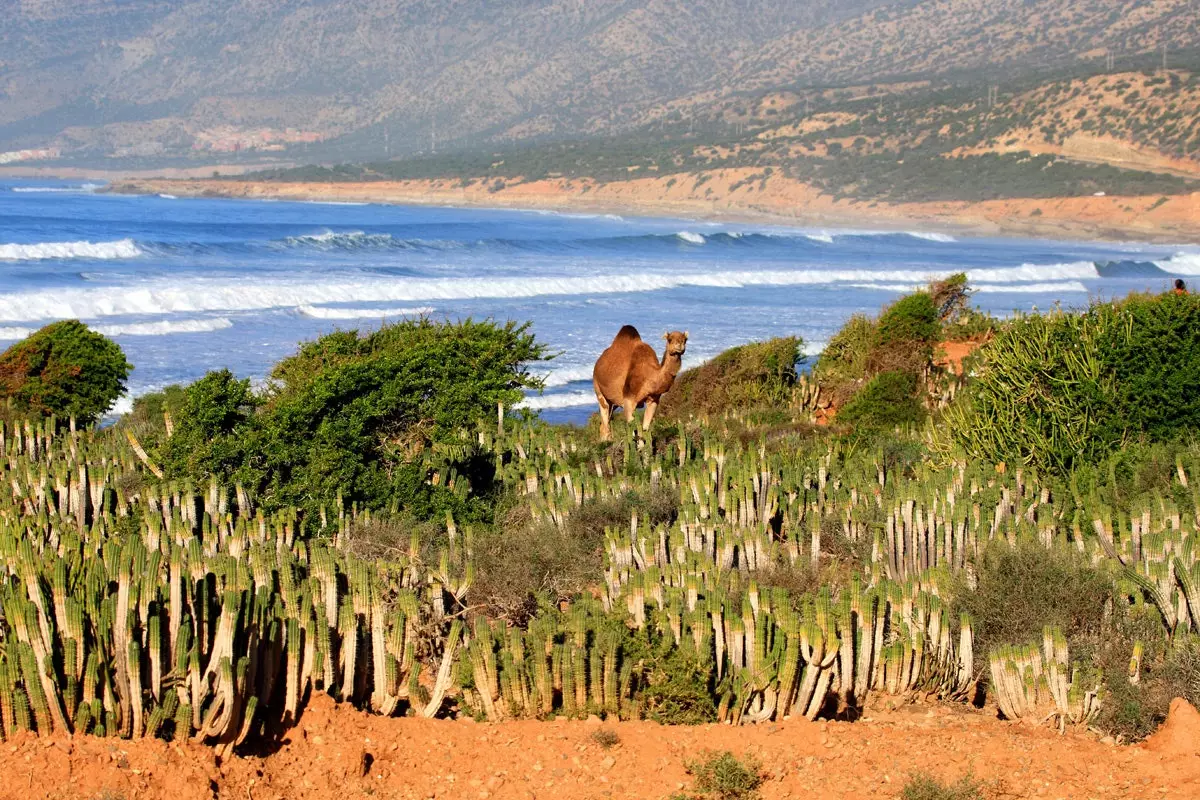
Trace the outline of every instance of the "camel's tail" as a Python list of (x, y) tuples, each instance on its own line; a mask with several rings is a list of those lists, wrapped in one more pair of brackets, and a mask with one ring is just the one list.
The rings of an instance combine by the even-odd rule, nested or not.
[(630, 325), (624, 325), (618, 332), (613, 341), (614, 345), (620, 342), (628, 341), (632, 341), (636, 342), (641, 340), (640, 334), (634, 326)]

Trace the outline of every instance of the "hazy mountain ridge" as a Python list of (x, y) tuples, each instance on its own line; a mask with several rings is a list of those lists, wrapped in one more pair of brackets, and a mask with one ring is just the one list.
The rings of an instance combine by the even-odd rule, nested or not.
[(53, 146), (68, 158), (213, 158), (219, 152), (277, 150), (281, 157), (304, 161), (311, 145), (316, 160), (375, 158), (427, 149), (502, 144), (531, 137), (619, 134), (636, 130), (673, 111), (706, 117), (736, 94), (810, 85), (880, 80), (890, 75), (979, 70), (994, 62), (1008, 72), (1065, 59), (1102, 58), (1105, 49), (1127, 54), (1200, 46), (1200, 17), (1187, 0), (994, 0), (850, 0), (800, 4), (789, 0), (535, 0), (207, 0), (21, 0), (11, 23), (0, 30), (0, 149)]

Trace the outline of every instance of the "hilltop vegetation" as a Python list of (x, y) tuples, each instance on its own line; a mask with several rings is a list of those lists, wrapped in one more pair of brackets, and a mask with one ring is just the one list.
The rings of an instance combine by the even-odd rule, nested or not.
[(1087, 196), (1095, 194), (1163, 196), (1195, 191), (1200, 187), (1200, 75), (1185, 68), (1032, 81), (993, 88), (991, 83), (916, 82), (849, 86), (839, 90), (777, 91), (674, 106), (651, 126), (654, 132), (568, 142), (332, 167), (308, 167), (261, 173), (253, 177), (271, 181), (366, 181), (456, 178), (462, 186), (481, 184), (493, 191), (537, 180), (617, 182), (644, 177), (667, 178), (699, 190), (714, 170), (743, 169), (749, 174), (718, 194), (706, 189), (714, 201), (736, 199), (750, 204), (781, 179), (799, 181), (829, 195), (864, 201), (910, 202)]

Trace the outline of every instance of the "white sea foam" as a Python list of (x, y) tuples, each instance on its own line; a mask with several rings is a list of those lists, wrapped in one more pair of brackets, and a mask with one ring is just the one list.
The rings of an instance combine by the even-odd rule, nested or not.
[(79, 186), (65, 187), (13, 187), (11, 191), (17, 193), (92, 193), (101, 188), (103, 184), (86, 183)]
[(177, 200), (178, 198), (177, 196), (172, 194), (160, 193), (158, 196), (159, 198), (171, 200)]
[(536, 396), (528, 396), (516, 404), (515, 408), (524, 408), (532, 410), (557, 409), (591, 405), (596, 403), (595, 393), (588, 391), (578, 391), (576, 392), (567, 392)]
[(906, 232), (908, 236), (929, 241), (943, 243), (953, 243), (957, 241), (954, 237), (947, 234), (932, 232), (911, 232)]
[(379, 319), (403, 316), (420, 316), (434, 313), (434, 308), (429, 306), (390, 308), (359, 309), (355, 308), (329, 308), (310, 305), (302, 305), (296, 310), (305, 316), (318, 319)]
[(803, 349), (803, 354), (806, 356), (816, 356), (820, 355), (828, 344), (828, 341), (819, 341), (811, 342), (805, 341)]
[[(89, 319), (117, 315), (145, 315), (250, 310), (374, 302), (417, 302), (555, 296), (578, 296), (649, 292), (689, 286), (733, 289), (751, 286), (798, 286), (855, 283), (899, 283), (915, 285), (951, 275), (955, 270), (818, 270), (616, 274), (564, 277), (442, 278), (338, 282), (193, 279), (188, 281), (160, 280), (124, 287), (68, 288), (0, 294), (0, 323), (69, 318)], [(966, 270), (970, 283), (1039, 283), (1097, 278), (1094, 266), (1089, 262)]]
[[(1088, 293), (1087, 286), (1077, 281), (1057, 281), (1022, 284), (981, 284), (972, 282), (970, 288), (981, 293), (1020, 293), (1051, 294), (1064, 292), (1073, 293)], [(848, 284), (855, 288), (902, 293), (909, 293), (927, 288), (925, 283), (888, 283), (871, 282)]]
[(284, 240), (286, 244), (297, 246), (309, 246), (321, 248), (347, 248), (360, 247), (368, 245), (383, 245), (392, 242), (392, 237), (388, 234), (369, 234), (362, 231), (335, 232), (330, 231), (317, 234), (311, 234), (289, 237)]
[(165, 320), (150, 322), (94, 326), (94, 330), (111, 337), (128, 336), (155, 336), (182, 333), (194, 333), (211, 332), (230, 328), (234, 325), (228, 318), (213, 318), (211, 319), (176, 320)]
[(813, 241), (814, 241), (826, 244), (834, 244), (834, 238), (832, 234), (824, 232), (818, 233), (809, 233), (805, 234), (805, 237)]
[(579, 381), (590, 380), (592, 377), (593, 365), (582, 365), (582, 366), (562, 368), (548, 371), (535, 371), (534, 374), (543, 379), (546, 387), (558, 387)]
[(35, 329), (31, 328), (15, 326), (5, 326), (0, 328), (0, 340), (6, 341), (24, 339), (33, 333)]
[(0, 244), (0, 261), (16, 261), (77, 258), (100, 259), (119, 259), (132, 258), (142, 255), (142, 251), (132, 239), (123, 239), (118, 241), (100, 242), (77, 241), (63, 242), (48, 242), (24, 244)]
[(1167, 260), (1153, 262), (1164, 271), (1177, 275), (1200, 276), (1200, 252), (1181, 252)]
[(676, 234), (678, 239), (693, 245), (704, 245), (706, 241), (705, 237), (700, 234), (688, 231), (681, 231)]

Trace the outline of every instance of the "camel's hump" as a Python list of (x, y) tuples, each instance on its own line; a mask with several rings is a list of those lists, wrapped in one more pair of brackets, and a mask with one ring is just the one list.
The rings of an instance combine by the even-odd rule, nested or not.
[(613, 341), (614, 344), (625, 341), (637, 342), (641, 340), (640, 334), (634, 326), (630, 325), (624, 325), (618, 332)]

